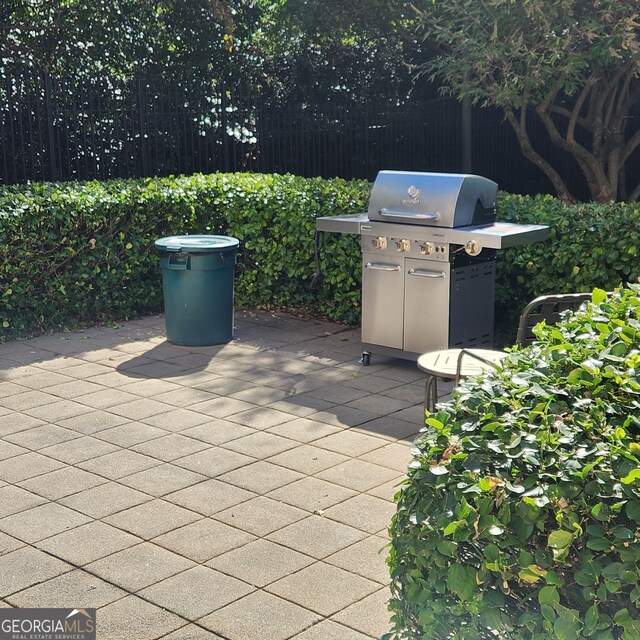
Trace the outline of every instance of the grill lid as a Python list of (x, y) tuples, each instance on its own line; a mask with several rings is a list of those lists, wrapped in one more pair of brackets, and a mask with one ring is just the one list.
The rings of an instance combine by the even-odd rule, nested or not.
[(462, 174), (432, 173), (384, 170), (379, 172), (372, 189), (368, 213), (369, 220), (451, 228), (472, 225), (491, 224), (495, 219), (495, 208), (498, 184), (481, 176)]

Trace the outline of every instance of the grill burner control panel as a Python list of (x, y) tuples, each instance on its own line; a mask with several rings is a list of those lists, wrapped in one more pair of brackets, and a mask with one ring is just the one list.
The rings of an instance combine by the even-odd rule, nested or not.
[(407, 256), (438, 261), (448, 262), (450, 257), (449, 252), (449, 244), (443, 242), (425, 241), (398, 237), (400, 238), (381, 236), (362, 236), (361, 241), (361, 247), (363, 252), (369, 252), (373, 251), (377, 254), (391, 256), (399, 253)]

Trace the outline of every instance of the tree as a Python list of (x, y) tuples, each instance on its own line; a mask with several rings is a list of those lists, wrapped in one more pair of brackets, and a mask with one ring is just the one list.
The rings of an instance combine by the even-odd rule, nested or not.
[(640, 144), (640, 124), (630, 116), (640, 103), (640, 8), (637, 0), (422, 0), (416, 8), (419, 33), (425, 41), (436, 48), (435, 58), (420, 66), (419, 71), (443, 83), (446, 94), (481, 105), (501, 108), (516, 134), (523, 154), (547, 176), (562, 199), (575, 201), (565, 179), (536, 146), (530, 134), (533, 119), (539, 119), (551, 142), (573, 158), (585, 179), (592, 199), (602, 202), (618, 199), (633, 201), (640, 199), (640, 181), (627, 190), (625, 172)]

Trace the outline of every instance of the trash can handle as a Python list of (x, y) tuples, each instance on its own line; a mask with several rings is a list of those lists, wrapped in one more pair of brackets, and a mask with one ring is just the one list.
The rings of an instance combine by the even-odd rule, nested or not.
[(190, 256), (180, 255), (169, 255), (169, 259), (167, 264), (167, 268), (173, 270), (190, 270)]

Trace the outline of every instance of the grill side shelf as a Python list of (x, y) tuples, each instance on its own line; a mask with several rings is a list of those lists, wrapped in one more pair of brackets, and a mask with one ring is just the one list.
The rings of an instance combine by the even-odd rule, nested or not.
[(361, 231), (360, 227), (361, 223), (368, 223), (369, 221), (366, 213), (349, 215), (320, 217), (316, 219), (316, 228), (318, 231), (350, 234), (360, 235)]

